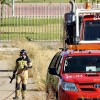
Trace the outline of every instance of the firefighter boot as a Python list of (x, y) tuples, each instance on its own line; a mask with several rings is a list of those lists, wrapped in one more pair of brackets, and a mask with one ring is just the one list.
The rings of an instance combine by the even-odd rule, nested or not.
[(16, 91), (15, 93), (15, 97), (12, 98), (15, 100), (19, 100), (19, 91)]
[(25, 91), (22, 91), (22, 100), (25, 100)]
[(19, 97), (13, 97), (14, 100), (19, 100)]

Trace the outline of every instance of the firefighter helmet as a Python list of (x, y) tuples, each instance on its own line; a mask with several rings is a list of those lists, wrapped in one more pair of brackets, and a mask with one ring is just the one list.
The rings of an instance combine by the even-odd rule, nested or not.
[(26, 55), (26, 51), (27, 50), (23, 49), (20, 51), (20, 55)]

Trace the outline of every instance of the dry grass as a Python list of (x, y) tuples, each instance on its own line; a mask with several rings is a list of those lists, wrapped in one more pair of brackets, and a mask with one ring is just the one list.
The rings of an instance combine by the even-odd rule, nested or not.
[(26, 49), (27, 53), (31, 60), (33, 65), (33, 67), (30, 71), (29, 69), (29, 76), (33, 76), (33, 79), (35, 83), (37, 86), (37, 90), (45, 90), (45, 84), (47, 69), (51, 60), (54, 55), (58, 50), (59, 46), (55, 49), (51, 48), (53, 47), (47, 46), (46, 46), (40, 43), (40, 44), (33, 43), (29, 42), (26, 41), (28, 40), (24, 40), (22, 39), (21, 41), (17, 39), (13, 42), (15, 43), (15, 47), (19, 48), (20, 49), (13, 54), (15, 55), (11, 55), (10, 59), (11, 61), (11, 65), (14, 69), (16, 59), (19, 57), (19, 50), (23, 49)]

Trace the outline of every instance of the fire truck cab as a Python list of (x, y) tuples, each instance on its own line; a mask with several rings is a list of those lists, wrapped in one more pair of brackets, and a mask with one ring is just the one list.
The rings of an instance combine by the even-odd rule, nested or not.
[[(76, 10), (75, 5), (76, 4), (72, 1), (70, 1), (71, 5), (72, 8), (70, 12), (65, 14), (64, 28), (66, 36), (65, 43), (65, 44), (67, 43), (68, 44), (68, 48), (72, 49), (70, 48), (73, 47), (73, 49), (77, 49), (75, 47), (76, 44), (80, 44), (76, 47), (81, 46), (80, 49), (83, 45), (86, 46), (87, 44), (91, 44), (94, 45), (95, 43), (95, 46), (99, 46), (96, 44), (100, 43), (100, 32), (99, 34), (100, 30), (100, 9), (94, 8), (90, 9), (92, 8), (86, 7), (88, 9), (79, 9), (77, 8)], [(90, 49), (91, 48), (84, 48), (86, 49)], [(97, 48), (93, 48), (91, 49), (96, 49)]]

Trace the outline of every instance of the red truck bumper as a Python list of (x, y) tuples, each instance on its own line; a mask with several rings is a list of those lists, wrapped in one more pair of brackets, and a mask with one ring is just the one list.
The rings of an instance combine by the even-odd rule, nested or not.
[(66, 91), (62, 90), (62, 92), (60, 89), (59, 93), (59, 97), (58, 95), (59, 100), (100, 100), (100, 92), (82, 92), (70, 91)]

